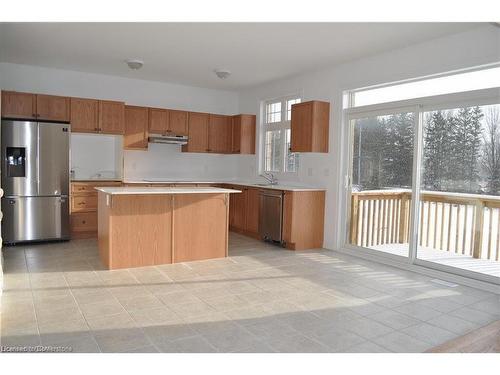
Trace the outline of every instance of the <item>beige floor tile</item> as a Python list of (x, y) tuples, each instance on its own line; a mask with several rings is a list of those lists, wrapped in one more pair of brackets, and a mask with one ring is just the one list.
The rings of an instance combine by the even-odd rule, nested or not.
[(158, 299), (160, 299), (163, 304), (167, 306), (175, 306), (180, 304), (193, 303), (197, 303), (202, 301), (197, 297), (193, 294), (187, 292), (184, 290), (182, 291), (174, 292), (163, 295), (157, 295)]
[(257, 338), (247, 330), (241, 327), (230, 327), (230, 328), (209, 332), (204, 333), (203, 336), (207, 339), (209, 343), (213, 346), (220, 352), (227, 352), (234, 351), (245, 348), (251, 345)]
[(416, 325), (421, 323), (421, 321), (404, 314), (391, 310), (386, 310), (384, 311), (370, 315), (368, 317), (396, 330), (404, 329), (411, 326)]
[(394, 332), (387, 335), (376, 338), (372, 341), (381, 346), (393, 352), (404, 353), (418, 353), (423, 352), (431, 347), (429, 344), (419, 340), (404, 333), (400, 332)]
[(130, 298), (121, 299), (119, 300), (121, 304), (126, 310), (130, 312), (136, 310), (140, 310), (147, 309), (156, 308), (164, 306), (158, 298), (151, 294), (146, 294), (148, 295), (138, 296)]
[(149, 339), (157, 346), (175, 340), (195, 336), (199, 334), (188, 324), (180, 324), (178, 323), (170, 324), (166, 324), (151, 326), (144, 327), (143, 330)]
[(103, 331), (109, 329), (120, 329), (133, 328), (137, 327), (137, 325), (128, 313), (124, 312), (114, 315), (102, 316), (98, 316), (91, 318), (85, 318), (91, 330), (96, 331)]
[(287, 353), (315, 353), (330, 352), (331, 350), (323, 344), (315, 340), (302, 335), (297, 335), (285, 339), (279, 338), (266, 342), (274, 350), (278, 352)]
[(3, 346), (35, 346), (40, 345), (40, 337), (38, 333), (34, 332), (30, 329), (31, 330), (24, 330), (20, 330), (14, 331), (4, 335), (3, 332), (0, 338), (0, 344)]
[(217, 311), (225, 311), (237, 309), (246, 307), (250, 305), (250, 303), (244, 299), (238, 296), (234, 295), (227, 295), (223, 296), (218, 296), (220, 297), (202, 299)]
[(102, 352), (127, 352), (136, 349), (151, 345), (151, 341), (147, 337), (141, 329), (135, 328), (124, 328), (122, 329), (113, 329), (101, 330), (94, 333), (95, 340), (96, 340), (99, 347)]
[(73, 306), (68, 308), (58, 309), (49, 308), (39, 309), (36, 310), (37, 320), (39, 324), (46, 324), (78, 320), (82, 318), (82, 314), (80, 310), (76, 304)]
[(125, 312), (125, 310), (121, 304), (115, 299), (111, 299), (98, 302), (88, 303), (79, 305), (81, 310), (83, 314), (86, 319), (90, 319), (98, 317), (120, 314)]
[(191, 317), (207, 315), (216, 310), (207, 303), (200, 300), (201, 301), (195, 302), (190, 302), (181, 304), (173, 305), (169, 305), (169, 309), (170, 308), (177, 314), (182, 317), (187, 317), (187, 318)]
[(200, 335), (196, 335), (198, 336), (193, 336), (165, 342), (158, 344), (158, 351), (166, 353), (210, 353), (218, 351), (204, 338)]
[(129, 313), (132, 318), (140, 327), (160, 325), (170, 323), (178, 323), (182, 322), (181, 318), (176, 314), (172, 310), (165, 306), (150, 308), (138, 310), (133, 310), (129, 312)]

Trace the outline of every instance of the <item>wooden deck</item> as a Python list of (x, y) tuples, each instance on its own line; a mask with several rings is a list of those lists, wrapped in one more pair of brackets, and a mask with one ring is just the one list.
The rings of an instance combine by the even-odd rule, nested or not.
[[(424, 247), (418, 247), (417, 254), (418, 259), (429, 261), (440, 264), (493, 276), (500, 277), (500, 262), (492, 260), (474, 258), (470, 255), (467, 255)], [(403, 244), (389, 244), (372, 246), (369, 248), (399, 256), (408, 257), (409, 243)]]

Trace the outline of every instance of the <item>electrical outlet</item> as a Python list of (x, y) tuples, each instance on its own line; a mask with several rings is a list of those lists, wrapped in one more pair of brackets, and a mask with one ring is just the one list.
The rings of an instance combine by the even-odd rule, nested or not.
[(313, 176), (313, 168), (309, 167), (307, 170), (307, 174), (309, 177)]
[(325, 168), (323, 174), (324, 172), (324, 176), (327, 177), (330, 175), (330, 170), (329, 168)]

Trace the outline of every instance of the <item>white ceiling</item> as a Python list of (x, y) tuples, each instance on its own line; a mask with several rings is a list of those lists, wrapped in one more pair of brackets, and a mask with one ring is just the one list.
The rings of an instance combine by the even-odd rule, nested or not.
[[(470, 29), (482, 25), (474, 23), (148, 23), (1, 23), (0, 28), (0, 61), (151, 80), (171, 82), (202, 87), (234, 90), (356, 59)], [(122, 60), (129, 58), (140, 58), (146, 62), (140, 71), (131, 71)], [(224, 68), (233, 72), (229, 79), (219, 80), (212, 71), (216, 68)]]

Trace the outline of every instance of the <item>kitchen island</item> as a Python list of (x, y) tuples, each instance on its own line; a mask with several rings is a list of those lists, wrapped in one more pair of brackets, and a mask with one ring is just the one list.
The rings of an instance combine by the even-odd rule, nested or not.
[(101, 187), (96, 189), (98, 193), (98, 242), (100, 257), (107, 269), (116, 269), (174, 263), (206, 259), (226, 257), (228, 248), (229, 206), (229, 194), (242, 192), (238, 190), (209, 187)]

